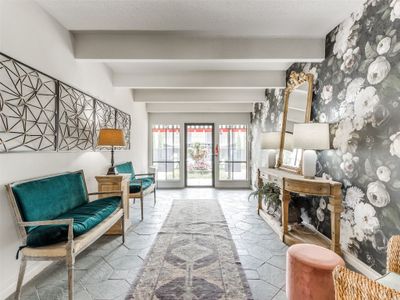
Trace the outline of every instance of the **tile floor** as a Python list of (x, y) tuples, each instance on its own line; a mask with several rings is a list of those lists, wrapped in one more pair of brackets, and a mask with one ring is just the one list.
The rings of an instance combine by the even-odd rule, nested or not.
[[(75, 300), (105, 299), (124, 299), (137, 275), (150, 248), (170, 208), (173, 199), (218, 199), (224, 212), (249, 282), (254, 298), (263, 300), (274, 299), (286, 299), (284, 290), (285, 286), (285, 255), (287, 247), (279, 240), (277, 236), (256, 213), (256, 199), (248, 200), (249, 190), (219, 190), (208, 188), (193, 188), (180, 190), (159, 190), (157, 205), (153, 207), (152, 194), (145, 199), (145, 220), (140, 222), (140, 215), (139, 202), (131, 205), (133, 224), (127, 236), (125, 245), (121, 245), (121, 237), (104, 236), (78, 257), (76, 263)], [(40, 274), (23, 288), (22, 299), (41, 300), (67, 299), (66, 269), (63, 263), (57, 263)]]

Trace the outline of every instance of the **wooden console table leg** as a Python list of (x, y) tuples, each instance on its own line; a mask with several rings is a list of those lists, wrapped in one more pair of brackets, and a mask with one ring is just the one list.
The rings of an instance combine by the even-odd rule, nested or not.
[(340, 235), (340, 221), (342, 209), (342, 193), (340, 185), (333, 185), (331, 189), (331, 195), (329, 199), (329, 203), (328, 208), (331, 213), (331, 250), (341, 256)]
[(283, 241), (286, 234), (288, 234), (288, 226), (289, 208), (289, 203), (291, 199), (291, 197), (290, 192), (286, 191), (287, 190), (282, 190), (282, 200), (281, 198), (282, 204), (282, 221), (283, 237)]

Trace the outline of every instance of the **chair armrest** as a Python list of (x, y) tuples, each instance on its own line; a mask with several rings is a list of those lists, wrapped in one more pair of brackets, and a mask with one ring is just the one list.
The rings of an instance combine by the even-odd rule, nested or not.
[(139, 177), (142, 176), (150, 176), (155, 177), (155, 173), (143, 173), (141, 174), (135, 174), (135, 179), (138, 175)]
[(124, 193), (121, 191), (111, 191), (107, 192), (98, 192), (88, 193), (89, 196), (96, 195), (112, 194), (117, 194), (121, 195)]
[(352, 271), (342, 266), (337, 266), (333, 272), (335, 295), (335, 300), (343, 300), (366, 299), (397, 299), (400, 297), (400, 293), (393, 289), (387, 287), (377, 282), (372, 280), (361, 274)]
[(400, 235), (396, 235), (391, 237), (388, 243), (387, 252), (387, 268), (388, 272), (394, 272), (399, 274), (400, 272)]
[(72, 218), (70, 219), (66, 219), (48, 220), (38, 221), (22, 222), (18, 222), (19, 225), (23, 227), (39, 226), (50, 225), (68, 225), (68, 242), (71, 242), (73, 239), (73, 220)]

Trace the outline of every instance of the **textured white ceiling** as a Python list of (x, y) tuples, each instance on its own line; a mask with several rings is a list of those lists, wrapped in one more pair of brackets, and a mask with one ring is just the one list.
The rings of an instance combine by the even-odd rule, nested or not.
[(142, 30), (197, 31), (228, 36), (307, 37), (323, 37), (353, 11), (360, 9), (364, 0), (223, 0), (68, 0), (35, 0), (68, 30)]

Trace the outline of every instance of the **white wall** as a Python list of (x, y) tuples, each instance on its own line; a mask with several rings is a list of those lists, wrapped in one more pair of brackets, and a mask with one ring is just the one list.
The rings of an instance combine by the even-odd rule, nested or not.
[[(73, 38), (64, 28), (42, 10), (34, 1), (0, 0), (0, 51), (23, 62), (103, 100), (132, 115), (133, 124), (132, 141), (132, 150), (116, 152), (116, 161), (123, 161), (132, 160), (139, 172), (145, 171), (147, 163), (147, 115), (144, 103), (134, 103), (130, 90), (113, 88), (109, 70), (101, 64), (75, 61), (72, 50)], [(4, 185), (13, 181), (23, 179), (70, 170), (84, 169), (90, 191), (94, 191), (96, 187), (94, 176), (98, 174), (104, 174), (109, 164), (110, 154), (106, 152), (71, 152), (69, 153), (32, 153), (0, 154), (0, 299), (3, 299), (11, 293), (15, 287), (19, 264), (15, 259), (16, 250), (21, 243), (18, 236), (11, 209), (7, 201)], [(39, 263), (29, 263), (26, 278), (30, 278), (42, 269), (47, 264)]]

